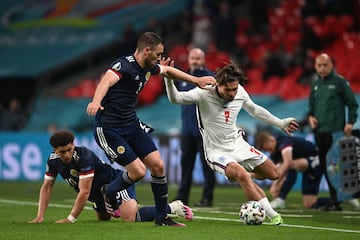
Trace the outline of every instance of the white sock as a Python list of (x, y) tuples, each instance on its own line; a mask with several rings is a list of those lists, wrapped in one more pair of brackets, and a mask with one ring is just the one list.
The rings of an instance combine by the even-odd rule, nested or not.
[(266, 213), (266, 216), (270, 218), (274, 217), (275, 216), (279, 214), (271, 207), (271, 206), (269, 201), (267, 197), (264, 198), (259, 200), (259, 202), (263, 207)]
[(285, 204), (285, 200), (279, 197), (276, 198), (272, 201), (276, 201), (282, 203), (280, 204)]
[(358, 200), (358, 199), (355, 198), (353, 199), (348, 200), (348, 204), (349, 203), (356, 208), (360, 208), (360, 204)]

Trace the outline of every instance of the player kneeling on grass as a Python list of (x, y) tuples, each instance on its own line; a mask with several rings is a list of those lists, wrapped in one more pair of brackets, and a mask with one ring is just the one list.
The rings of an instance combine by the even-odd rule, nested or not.
[[(52, 190), (58, 173), (78, 194), (71, 211), (67, 218), (57, 220), (56, 223), (74, 223), (77, 219), (88, 201), (93, 202), (93, 207), (96, 212), (98, 220), (109, 220), (111, 216), (120, 217), (126, 222), (154, 221), (156, 214), (156, 210), (154, 206), (138, 208), (135, 196), (135, 186), (131, 185), (128, 189), (122, 191), (117, 194), (118, 206), (116, 213), (110, 212), (105, 204), (104, 198), (101, 190), (103, 186), (109, 183), (120, 174), (124, 174), (122, 170), (112, 168), (112, 166), (99, 159), (93, 152), (85, 147), (74, 146), (74, 134), (64, 129), (53, 134), (50, 138), (50, 143), (54, 150), (49, 156), (47, 163), (44, 181), (40, 190), (37, 216), (29, 223), (40, 223), (44, 221), (45, 213), (48, 207)], [(167, 213), (175, 214), (191, 221), (193, 215), (191, 209), (180, 201), (175, 201), (168, 204), (167, 209)]]
[(312, 208), (331, 203), (329, 198), (318, 198), (319, 189), (322, 173), (319, 164), (319, 157), (317, 148), (314, 143), (308, 141), (300, 137), (288, 136), (282, 134), (274, 135), (267, 132), (260, 132), (256, 135), (255, 144), (257, 148), (263, 151), (267, 151), (270, 155), (271, 160), (278, 165), (279, 178), (271, 183), (270, 193), (274, 199), (271, 203), (272, 208), (285, 208), (285, 202), (286, 198), (296, 181), (298, 171), (302, 173), (302, 192), (303, 206), (306, 208)]

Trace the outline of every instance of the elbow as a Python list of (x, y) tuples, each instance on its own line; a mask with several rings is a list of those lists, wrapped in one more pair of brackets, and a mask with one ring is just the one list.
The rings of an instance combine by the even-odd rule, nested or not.
[(176, 103), (178, 103), (175, 98), (168, 98), (170, 103), (178, 104)]

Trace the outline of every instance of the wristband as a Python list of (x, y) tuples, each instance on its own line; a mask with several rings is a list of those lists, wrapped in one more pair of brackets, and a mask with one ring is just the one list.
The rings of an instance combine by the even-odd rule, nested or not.
[(69, 215), (67, 218), (71, 223), (76, 223), (74, 222), (78, 219), (76, 218), (70, 214)]

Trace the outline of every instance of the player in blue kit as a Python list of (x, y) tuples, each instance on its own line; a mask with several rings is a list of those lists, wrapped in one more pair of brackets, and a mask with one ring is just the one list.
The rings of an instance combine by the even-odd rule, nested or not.
[(306, 208), (318, 207), (329, 202), (329, 198), (324, 198), (318, 199), (319, 187), (322, 175), (320, 169), (319, 154), (316, 146), (311, 142), (299, 137), (282, 135), (274, 136), (267, 132), (261, 132), (256, 135), (255, 144), (258, 149), (269, 152), (271, 154), (270, 159), (279, 165), (278, 169), (279, 175), (278, 179), (274, 180), (270, 189), (270, 193), (274, 199), (271, 203), (273, 208), (284, 208), (286, 197), (295, 183), (297, 176), (297, 172), (302, 172), (302, 190), (303, 206)]
[[(123, 170), (115, 169), (101, 160), (90, 150), (85, 147), (79, 147), (74, 145), (74, 136), (71, 132), (64, 130), (53, 133), (50, 139), (50, 143), (54, 149), (48, 158), (44, 180), (40, 190), (37, 217), (29, 223), (40, 223), (44, 221), (45, 213), (48, 207), (52, 191), (57, 175), (59, 175), (78, 193), (71, 211), (67, 218), (57, 220), (56, 223), (74, 223), (79, 216), (88, 201), (93, 202), (93, 207), (96, 212), (98, 220), (108, 220), (112, 217), (106, 210), (107, 206), (102, 195), (101, 189), (104, 185), (109, 183), (118, 176), (123, 174)], [(132, 184), (128, 188), (117, 193), (117, 208), (122, 219), (129, 222), (154, 221), (156, 214), (156, 210), (154, 206), (145, 207), (138, 209), (135, 197), (135, 188)], [(192, 212), (190, 208), (182, 204), (182, 201), (175, 201), (166, 205), (166, 212), (178, 215), (190, 220), (192, 219)]]
[(130, 55), (121, 57), (114, 62), (104, 75), (97, 86), (93, 99), (87, 106), (87, 111), (88, 115), (92, 116), (96, 115), (95, 120), (94, 133), (96, 141), (106, 154), (111, 162), (116, 162), (125, 167), (124, 174), (119, 176), (104, 189), (106, 200), (113, 208), (112, 213), (116, 215), (116, 193), (121, 190), (125, 189), (145, 176), (146, 168), (149, 168), (152, 177), (151, 181), (151, 185), (154, 197), (157, 214), (155, 221), (155, 226), (184, 226), (184, 224), (178, 223), (167, 216), (166, 210), (168, 198), (168, 188), (163, 161), (149, 134), (145, 132), (137, 116), (136, 111), (137, 96), (146, 83), (152, 75), (159, 74), (177, 79), (181, 79), (195, 84), (202, 88), (215, 84), (215, 79), (209, 76), (199, 77), (195, 77), (173, 67), (167, 66), (159, 66), (159, 61), (165, 62), (170, 62), (170, 59), (161, 58), (164, 51), (164, 44), (161, 38), (156, 34), (152, 32), (145, 32), (138, 38), (137, 47), (134, 53)]

